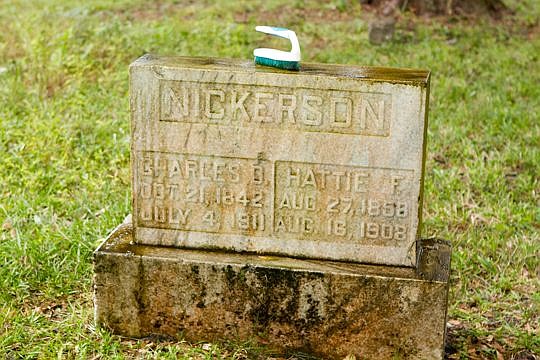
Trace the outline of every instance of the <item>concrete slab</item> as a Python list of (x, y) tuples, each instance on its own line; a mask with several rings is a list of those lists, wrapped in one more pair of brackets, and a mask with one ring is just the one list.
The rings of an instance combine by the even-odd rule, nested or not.
[(419, 240), (418, 268), (367, 265), (332, 261), (305, 260), (293, 258), (192, 250), (142, 245), (133, 243), (133, 227), (129, 220), (112, 232), (94, 254), (94, 274), (95, 315), (97, 324), (111, 329), (114, 333), (132, 337), (155, 335), (181, 336), (192, 341), (210, 341), (255, 339), (280, 352), (303, 351), (328, 359), (341, 359), (350, 353), (361, 359), (442, 359), (444, 346), (450, 258), (450, 248), (447, 242), (435, 240)]

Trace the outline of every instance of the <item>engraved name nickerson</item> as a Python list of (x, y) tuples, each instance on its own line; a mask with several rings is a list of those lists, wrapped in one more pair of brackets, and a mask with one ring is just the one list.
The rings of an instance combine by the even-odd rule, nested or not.
[(328, 89), (290, 88), (267, 86), (201, 83), (162, 80), (160, 84), (160, 120), (165, 121), (213, 124), (237, 126), (263, 126), (294, 130), (366, 135), (371, 136), (389, 136), (391, 121), (391, 95), (380, 93), (370, 93), (355, 91), (341, 91)]

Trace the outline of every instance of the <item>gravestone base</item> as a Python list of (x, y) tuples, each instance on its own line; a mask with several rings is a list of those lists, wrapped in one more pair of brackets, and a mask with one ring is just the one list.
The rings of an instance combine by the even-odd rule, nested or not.
[(349, 354), (362, 358), (441, 359), (443, 355), (445, 332), (450, 256), (451, 250), (447, 242), (439, 240), (420, 240), (418, 244), (418, 268), (368, 265), (198, 250), (192, 250), (134, 244), (131, 222), (128, 218), (99, 246), (94, 255), (94, 272), (95, 317), (97, 325), (111, 329), (114, 333), (131, 337), (144, 337), (152, 335), (179, 336), (191, 341), (256, 340), (281, 353), (299, 351), (330, 359), (341, 359)]

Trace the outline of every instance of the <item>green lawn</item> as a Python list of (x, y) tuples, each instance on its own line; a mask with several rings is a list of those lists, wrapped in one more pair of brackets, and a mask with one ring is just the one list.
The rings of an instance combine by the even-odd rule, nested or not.
[(270, 0), (259, 5), (224, 0), (204, 5), (192, 1), (151, 3), (115, 1), (8, 1), (0, 6), (0, 199), (0, 358), (111, 358), (136, 357), (251, 358), (265, 354), (265, 349), (249, 344), (194, 344), (124, 339), (93, 327), (91, 255), (99, 243), (130, 211), (128, 64), (145, 53), (251, 58), (252, 49), (261, 45), (265, 38), (253, 30), (253, 25), (269, 23), (293, 28), (299, 35), (305, 61), (426, 68), (432, 70), (430, 117), (423, 234), (451, 240), (454, 246), (449, 321), (449, 353), (451, 358), (527, 358), (540, 353), (540, 33), (540, 1), (507, 1), (516, 10), (513, 19), (504, 22), (419, 19), (403, 16), (393, 42), (376, 48), (367, 41), (368, 17), (356, 1), (315, 2)]

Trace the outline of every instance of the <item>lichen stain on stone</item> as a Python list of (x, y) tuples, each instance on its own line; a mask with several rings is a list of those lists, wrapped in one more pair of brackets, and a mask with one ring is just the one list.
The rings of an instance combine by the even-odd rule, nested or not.
[(328, 297), (328, 286), (324, 283), (323, 279), (316, 279), (303, 283), (301, 286), (299, 295), (298, 313), (298, 317), (310, 324), (319, 322), (327, 318), (326, 307), (326, 300)]

